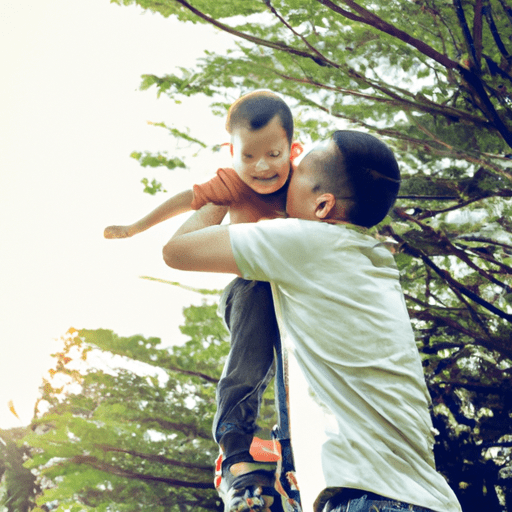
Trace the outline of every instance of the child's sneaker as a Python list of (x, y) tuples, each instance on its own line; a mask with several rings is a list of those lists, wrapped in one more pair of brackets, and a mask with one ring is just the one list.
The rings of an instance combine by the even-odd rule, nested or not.
[(240, 462), (232, 465), (228, 468), (222, 468), (222, 476), (220, 484), (217, 489), (225, 505), (224, 512), (262, 512), (266, 511), (277, 512), (283, 512), (280, 495), (275, 488), (275, 475), (276, 465), (272, 463), (248, 462)]
[(281, 466), (281, 447), (279, 442), (262, 440), (255, 437), (251, 445), (250, 451), (247, 455), (247, 459), (236, 457), (232, 464), (225, 465), (221, 453), (217, 459), (216, 466), (215, 486), (224, 503), (224, 512), (300, 512), (301, 508), (294, 500), (290, 498), (281, 484), (277, 474)]

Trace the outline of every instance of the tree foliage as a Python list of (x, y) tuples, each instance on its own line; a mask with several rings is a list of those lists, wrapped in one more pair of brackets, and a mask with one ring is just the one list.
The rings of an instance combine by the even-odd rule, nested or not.
[(35, 506), (35, 495), (41, 490), (36, 482), (36, 477), (32, 474), (30, 470), (24, 467), (24, 462), (29, 456), (29, 451), (26, 446), (19, 447), (18, 443), (25, 433), (25, 429), (21, 428), (8, 430), (0, 430), (0, 509), (3, 512), (29, 512)]
[[(158, 348), (159, 339), (137, 336), (122, 338), (109, 331), (82, 331), (68, 334), (63, 352), (59, 354), (55, 376), (65, 374), (81, 388), (79, 393), (67, 392), (66, 387), (57, 387), (49, 381), (45, 383), (42, 399), (51, 405), (49, 411), (33, 423), (48, 426), (43, 435), (36, 430), (25, 439), (35, 454), (31, 462), (32, 467), (41, 469), (42, 477), (56, 483), (47, 488), (38, 502), (58, 502), (62, 510), (71, 503), (78, 510), (150, 510), (155, 511), (218, 510), (218, 502), (213, 489), (213, 462), (216, 457), (216, 447), (212, 441), (210, 430), (215, 389), (225, 349), (220, 343), (225, 335), (211, 308), (189, 308), (186, 328), (193, 338), (183, 347), (177, 347), (169, 352)], [(122, 357), (122, 366), (112, 371), (92, 369), (85, 373), (69, 369), (77, 356), (86, 359), (89, 350), (101, 350), (107, 360), (114, 355)], [(127, 368), (126, 360), (139, 363), (137, 372)]]
[[(224, 116), (231, 102), (244, 92), (265, 86), (288, 98), (295, 115), (298, 139), (307, 142), (319, 140), (338, 127), (373, 132), (393, 147), (401, 165), (403, 180), (399, 199), (391, 215), (374, 232), (382, 241), (392, 241), (433, 402), (437, 464), (460, 498), (464, 512), (512, 510), (512, 184), (512, 7), (509, 0), (243, 0), (112, 0), (119, 4), (133, 4), (185, 22), (210, 24), (233, 36), (234, 47), (222, 55), (209, 51), (197, 63), (164, 76), (144, 75), (142, 89), (153, 88), (177, 101), (200, 94), (210, 98), (212, 112)], [(187, 309), (186, 327), (191, 342), (170, 351), (161, 349), (157, 339), (120, 338), (108, 331), (83, 331), (69, 334), (54, 371), (55, 379), (44, 384), (43, 397), (50, 409), (34, 421), (31, 433), (23, 439), (34, 457), (27, 464), (37, 472), (44, 491), (38, 505), (59, 510), (221, 510), (211, 484), (211, 463), (217, 452), (209, 433), (214, 404), (214, 390), (227, 346), (224, 332), (210, 307)], [(91, 349), (153, 367), (155, 374), (121, 368), (114, 371), (72, 369), (76, 359), (87, 358)], [(182, 160), (142, 152), (132, 155), (144, 166), (179, 170)], [(203, 144), (181, 127), (169, 129), (172, 135), (202, 149)], [(164, 190), (157, 180), (145, 182), (148, 193)]]
[(375, 235), (394, 242), (398, 265), (434, 405), (433, 417), (440, 434), (437, 450), (438, 464), (458, 493), (465, 510), (498, 510), (506, 504), (512, 510), (510, 493), (512, 426), (511, 394), (512, 286), (512, 6), (508, 0), (232, 0), (221, 2), (203, 0), (111, 0), (119, 4), (132, 4), (186, 22), (210, 24), (233, 36), (233, 48), (222, 55), (206, 50), (203, 58), (189, 67), (163, 76), (143, 75), (142, 89), (152, 88), (176, 101), (201, 95), (211, 98), (211, 111), (224, 116), (230, 103), (245, 91), (265, 87), (279, 92), (289, 100), (296, 118), (297, 138), (304, 142), (315, 141), (337, 128), (361, 129), (377, 135), (393, 147), (401, 165), (403, 179), (400, 197), (390, 217), (378, 227)]
[[(216, 305), (204, 305), (185, 308), (185, 323), (180, 330), (190, 338), (184, 345), (167, 349), (161, 348), (159, 339), (139, 336), (120, 337), (108, 330), (70, 330), (63, 339), (63, 350), (55, 355), (56, 365), (43, 385), (39, 406), (46, 405), (47, 411), (36, 416), (22, 442), (32, 455), (26, 466), (34, 471), (43, 490), (37, 501), (39, 506), (58, 511), (127, 511), (144, 510), (157, 512), (222, 511), (219, 499), (213, 488), (214, 463), (219, 450), (212, 437), (211, 428), (215, 406), (215, 389), (228, 348), (227, 333), (216, 311)], [(262, 416), (267, 436), (272, 423), (271, 396)], [(86, 365), (93, 355), (108, 363), (104, 369)]]

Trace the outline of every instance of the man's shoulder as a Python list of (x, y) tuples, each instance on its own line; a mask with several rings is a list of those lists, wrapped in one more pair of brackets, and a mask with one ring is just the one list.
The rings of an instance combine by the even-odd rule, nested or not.
[(268, 244), (276, 248), (279, 247), (284, 250), (288, 247), (296, 249), (303, 245), (305, 250), (308, 245), (315, 245), (321, 239), (323, 240), (330, 235), (324, 232), (328, 227), (320, 226), (320, 222), (309, 221), (295, 218), (275, 218), (273, 219), (262, 219), (255, 223), (231, 225), (230, 229), (236, 231), (236, 235), (253, 240), (259, 240), (263, 244)]
[(357, 237), (371, 237), (369, 229), (349, 224), (341, 223), (334, 223), (286, 217), (288, 218), (283, 218), (260, 221), (259, 224), (265, 227), (267, 222), (270, 224), (264, 229), (280, 229), (294, 231), (300, 231), (306, 233), (324, 233), (328, 236), (342, 236), (352, 234)]
[(281, 218), (263, 219), (257, 223), (258, 229), (271, 232), (282, 230), (286, 232), (296, 232), (296, 231), (309, 233), (312, 232), (323, 232), (335, 234), (340, 233), (337, 225), (297, 218), (285, 217), (286, 218), (280, 217)]
[(372, 240), (373, 238), (367, 229), (352, 225), (344, 224), (330, 223), (289, 217), (287, 218), (263, 219), (252, 225), (240, 225), (237, 229), (242, 231), (247, 230), (253, 230), (271, 234), (281, 233), (283, 237), (299, 236), (308, 238), (312, 241), (322, 237), (351, 238), (349, 237)]

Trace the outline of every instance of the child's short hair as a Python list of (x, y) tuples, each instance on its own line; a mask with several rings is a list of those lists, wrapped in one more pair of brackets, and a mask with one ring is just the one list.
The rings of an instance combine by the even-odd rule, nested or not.
[(236, 129), (240, 127), (247, 127), (251, 130), (258, 130), (265, 127), (277, 114), (291, 146), (294, 127), (292, 114), (287, 104), (276, 94), (267, 90), (256, 90), (241, 97), (232, 104), (228, 112), (226, 123), (226, 129), (230, 134)]
[[(342, 174), (348, 178), (351, 200), (348, 204), (347, 219), (351, 223), (366, 227), (372, 227), (384, 219), (395, 202), (400, 185), (400, 173), (398, 164), (391, 149), (384, 143), (375, 137), (365, 132), (348, 131), (337, 131), (331, 136), (341, 154), (341, 158), (336, 172), (340, 179)], [(332, 176), (328, 179), (332, 188), (332, 193), (337, 197), (341, 198), (348, 195), (346, 190), (340, 190), (342, 180)]]

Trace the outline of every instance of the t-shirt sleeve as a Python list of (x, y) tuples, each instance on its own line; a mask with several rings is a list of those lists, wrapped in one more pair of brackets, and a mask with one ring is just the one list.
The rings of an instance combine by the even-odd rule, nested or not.
[(229, 226), (230, 240), (236, 263), (243, 277), (252, 280), (280, 282), (285, 281), (293, 281), (298, 275), (302, 263), (307, 257), (307, 244), (302, 235), (297, 219), (274, 219), (247, 224), (235, 224)]
[(191, 204), (192, 210), (197, 210), (206, 204), (211, 203), (218, 205), (228, 206), (241, 202), (247, 185), (240, 179), (234, 170), (220, 168), (212, 179), (205, 183), (193, 186), (194, 198)]

